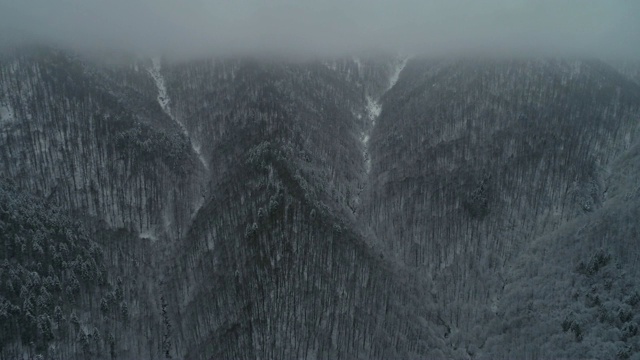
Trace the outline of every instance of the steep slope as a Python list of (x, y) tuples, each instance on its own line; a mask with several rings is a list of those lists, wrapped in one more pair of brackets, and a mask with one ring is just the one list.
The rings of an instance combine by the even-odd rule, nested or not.
[(170, 104), (171, 102), (168, 95), (164, 77), (162, 73), (161, 65), (162, 63), (160, 58), (155, 58), (151, 60), (151, 65), (147, 70), (154, 80), (155, 83), (158, 90), (158, 101), (163, 110), (170, 118), (176, 122), (185, 136), (190, 139), (191, 144), (193, 151), (197, 154), (200, 161), (204, 168), (208, 170), (208, 165), (202, 155), (200, 149), (200, 145), (196, 143), (190, 137), (189, 133), (184, 125), (172, 112)]
[(0, 142), (0, 168), (24, 189), (80, 214), (92, 216), (106, 222), (110, 227), (126, 227), (156, 237), (164, 234), (177, 235), (188, 226), (191, 205), (200, 195), (194, 181), (193, 156), (187, 139), (176, 131), (176, 126), (161, 109), (143, 94), (128, 87), (118, 85), (99, 68), (64, 53), (46, 49), (33, 49), (14, 55), (4, 55), (0, 72), (0, 102), (4, 111)]
[(204, 109), (188, 116), (194, 126), (204, 126), (195, 133), (210, 135), (207, 150), (212, 160), (211, 199), (203, 206), (190, 232), (176, 275), (178, 309), (186, 309), (175, 317), (180, 320), (175, 340), (175, 355), (193, 358), (409, 358), (447, 353), (441, 336), (445, 332), (430, 301), (423, 294), (427, 285), (385, 261), (382, 254), (370, 246), (356, 226), (353, 209), (364, 168), (359, 136), (367, 124), (361, 121), (365, 104), (361, 83), (343, 81), (344, 73), (318, 64), (285, 64), (221, 61), (182, 65), (173, 69), (176, 78), (173, 96), (178, 113), (197, 110), (197, 104), (204, 104)]
[(2, 68), (2, 160), (0, 167), (15, 179), (17, 188), (36, 194), (83, 220), (104, 254), (105, 270), (118, 295), (92, 295), (73, 309), (97, 324), (94, 330), (82, 332), (91, 344), (86, 346), (63, 337), (56, 337), (56, 349), (11, 343), (17, 353), (39, 352), (48, 356), (136, 358), (364, 357), (369, 358), (422, 357), (449, 354), (443, 342), (444, 326), (426, 292), (430, 285), (397, 267), (373, 246), (354, 216), (366, 175), (361, 136), (370, 126), (365, 116), (366, 97), (383, 92), (394, 67), (392, 61), (338, 60), (331, 66), (321, 63), (279, 63), (251, 60), (216, 60), (174, 64), (133, 60), (114, 62), (90, 60), (48, 49), (37, 49), (3, 56)]
[(640, 254), (633, 250), (637, 245), (639, 233), (640, 195), (637, 179), (640, 169), (640, 145), (637, 141), (612, 164), (608, 197), (601, 208), (568, 222), (555, 231), (533, 240), (513, 262), (512, 268), (505, 277), (505, 291), (497, 306), (501, 310), (478, 337), (481, 357), (490, 359), (523, 356), (534, 358), (552, 357), (571, 358), (638, 358), (640, 354), (640, 286)]
[[(526, 245), (573, 219), (582, 217), (601, 208), (607, 199), (611, 164), (637, 137), (640, 89), (611, 68), (599, 62), (472, 60), (444, 61), (413, 60), (408, 64), (398, 83), (383, 99), (383, 110), (370, 140), (372, 158), (371, 185), (363, 219), (398, 260), (415, 269), (415, 273), (433, 281), (443, 308), (443, 318), (458, 334), (451, 340), (454, 346), (472, 347), (464, 337), (482, 334), (481, 326), (503, 312), (501, 297), (511, 271), (513, 257), (526, 254)], [(548, 262), (560, 264), (565, 260), (555, 256)], [(541, 283), (526, 288), (533, 292)], [(509, 341), (496, 344), (507, 348)]]
[[(511, 60), (408, 60), (380, 55), (313, 62), (294, 62), (224, 58), (177, 62), (124, 57), (92, 59), (50, 49), (25, 49), (0, 56), (0, 170), (13, 181), (0, 180), (0, 235), (5, 240), (0, 257), (0, 306), (2, 357), (155, 359), (282, 358), (482, 358), (631, 357), (638, 353), (638, 256), (631, 249), (637, 240), (638, 190), (637, 186), (640, 88), (631, 78), (598, 61)], [(64, 265), (57, 260), (59, 243), (74, 249)], [(71, 285), (69, 293), (55, 282), (56, 277)]]
[[(94, 323), (101, 335), (88, 346), (81, 346), (78, 339), (56, 336), (56, 350), (46, 349), (48, 355), (66, 358), (83, 358), (110, 353), (119, 358), (155, 357), (154, 341), (160, 342), (161, 336), (155, 336), (150, 329), (160, 328), (161, 318), (160, 296), (157, 289), (176, 239), (186, 232), (202, 194), (202, 172), (187, 140), (155, 100), (157, 90), (151, 76), (130, 64), (109, 66), (51, 49), (35, 48), (3, 54), (0, 63), (0, 103), (3, 109), (0, 127), (0, 168), (3, 174), (13, 180), (17, 190), (33, 194), (42, 200), (44, 207), (58, 206), (82, 222), (105, 256), (104, 263), (110, 283), (125, 288), (120, 299), (96, 293), (86, 294), (82, 302), (71, 307), (81, 320), (77, 324)], [(34, 351), (29, 342), (23, 342), (24, 349), (16, 348), (17, 353)], [(92, 339), (93, 327), (82, 326), (85, 335)]]
[[(54, 357), (71, 357), (79, 353), (87, 354), (90, 348), (89, 339), (106, 328), (100, 316), (90, 316), (85, 312), (92, 297), (105, 296), (115, 289), (109, 282), (101, 249), (82, 226), (64, 214), (62, 210), (45, 206), (44, 201), (18, 190), (11, 181), (0, 177), (0, 352), (8, 358), (20, 358), (46, 352), (62, 342), (73, 345), (61, 350), (48, 351)], [(32, 349), (23, 349), (19, 344), (32, 344)]]

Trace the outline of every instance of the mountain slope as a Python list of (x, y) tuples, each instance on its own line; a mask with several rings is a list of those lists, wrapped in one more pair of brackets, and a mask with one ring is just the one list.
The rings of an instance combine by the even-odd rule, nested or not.
[[(442, 302), (445, 321), (460, 332), (459, 345), (479, 348), (483, 341), (470, 345), (465, 336), (485, 338), (481, 326), (502, 313), (501, 306), (515, 306), (500, 300), (513, 270), (513, 258), (528, 255), (528, 244), (551, 233), (572, 219), (580, 219), (601, 208), (610, 196), (612, 164), (628, 149), (637, 137), (640, 96), (639, 88), (607, 65), (593, 61), (415, 60), (408, 64), (398, 83), (383, 99), (383, 110), (371, 139), (372, 168), (370, 189), (363, 219), (398, 259), (433, 281)], [(559, 265), (565, 260), (558, 253), (544, 262)], [(532, 291), (544, 283), (523, 284), (521, 289)], [(506, 341), (497, 343), (500, 348), (512, 343)], [(624, 244), (623, 238), (610, 240)], [(537, 354), (544, 356), (557, 356), (552, 353)]]
[[(389, 262), (371, 244), (354, 217), (365, 172), (361, 135), (369, 125), (364, 118), (366, 93), (385, 86), (394, 65), (386, 62), (341, 60), (329, 65), (320, 63), (284, 64), (250, 60), (156, 64), (152, 74), (145, 73), (146, 60), (106, 64), (52, 50), (39, 49), (4, 57), (2, 104), (13, 120), (2, 125), (3, 170), (15, 177), (19, 188), (35, 193), (81, 217), (103, 249), (109, 279), (119, 279), (127, 317), (108, 320), (95, 347), (80, 351), (62, 350), (66, 358), (109, 355), (117, 358), (164, 357), (190, 358), (313, 357), (418, 357), (448, 353), (441, 340), (445, 331), (432, 303), (423, 294), (428, 285)], [(106, 312), (124, 311), (107, 299), (104, 306), (99, 297), (76, 308), (94, 316), (104, 307)], [(166, 81), (166, 95), (172, 107), (157, 102), (159, 77)], [(57, 347), (68, 350), (75, 345), (59, 340)], [(38, 348), (52, 356), (54, 350)]]
[[(358, 137), (365, 125), (359, 118), (364, 107), (360, 84), (343, 81), (341, 74), (318, 64), (269, 64), (250, 62), (183, 65), (174, 70), (184, 80), (186, 71), (199, 78), (180, 83), (181, 88), (191, 83), (186, 95), (175, 89), (173, 97), (178, 112), (198, 108), (193, 102), (206, 104), (206, 112), (184, 116), (200, 126), (215, 126), (215, 130), (196, 132), (212, 135), (203, 150), (212, 161), (211, 198), (201, 209), (189, 234), (181, 270), (173, 273), (189, 275), (175, 279), (180, 286), (178, 303), (187, 311), (180, 315), (184, 343), (176, 343), (178, 354), (185, 350), (187, 358), (403, 358), (429, 355), (443, 347), (437, 314), (429, 301), (419, 300), (425, 284), (386, 262), (359, 232), (353, 212), (363, 171), (363, 160)], [(200, 83), (207, 84), (207, 90), (193, 86)], [(207, 341), (201, 344), (203, 334)]]
[(640, 286), (638, 282), (640, 258), (637, 252), (631, 251), (637, 243), (639, 231), (637, 218), (639, 214), (637, 177), (638, 171), (638, 142), (612, 164), (609, 195), (601, 208), (566, 223), (557, 230), (533, 240), (514, 261), (505, 281), (505, 290), (497, 306), (500, 309), (495, 320), (490, 323), (479, 338), (484, 345), (482, 350), (483, 358), (508, 358), (525, 354), (530, 357), (595, 358), (636, 358), (640, 355), (638, 326), (640, 322)]
[[(198, 198), (197, 189), (190, 188), (195, 172), (188, 142), (176, 129), (175, 125), (160, 108), (143, 94), (128, 87), (119, 85), (97, 67), (57, 51), (34, 49), (12, 57), (6, 56), (2, 62), (0, 103), (12, 120), (3, 121), (2, 136), (2, 173), (15, 179), (21, 187), (74, 211), (96, 217), (114, 227), (130, 226), (140, 232), (162, 234), (171, 231), (173, 236), (188, 224), (191, 203), (181, 203), (179, 198)], [(180, 213), (164, 213), (159, 209), (167, 210), (172, 202)], [(179, 195), (163, 193), (160, 189), (174, 187)]]
[[(38, 212), (48, 244), (80, 238), (79, 252), (94, 260), (102, 281), (85, 285), (76, 302), (56, 300), (38, 311), (21, 339), (13, 334), (17, 323), (13, 316), (1, 336), (4, 357), (99, 358), (328, 358), (482, 358), (631, 357), (638, 352), (637, 256), (629, 250), (637, 239), (637, 152), (640, 87), (627, 76), (599, 61), (394, 58), (380, 55), (322, 61), (291, 62), (243, 58), (224, 58), (173, 62), (166, 59), (91, 58), (43, 48), (13, 51), (0, 56), (0, 170), (13, 181), (4, 187), (0, 209), (22, 214)], [(58, 301), (70, 332), (60, 333), (54, 324), (51, 337), (36, 319), (55, 310)], [(33, 269), (34, 259), (21, 257), (4, 245), (2, 278), (14, 267)], [(0, 302), (0, 316), (11, 317), (28, 292), (13, 291)], [(8, 218), (13, 230), (32, 220)], [(65, 268), (55, 264), (48, 274), (67, 274)], [(57, 222), (65, 235), (56, 241)], [(32, 198), (23, 206), (13, 198)]]

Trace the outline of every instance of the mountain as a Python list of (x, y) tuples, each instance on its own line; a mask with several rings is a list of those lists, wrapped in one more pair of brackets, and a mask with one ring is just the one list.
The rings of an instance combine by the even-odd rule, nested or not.
[(384, 55), (300, 62), (253, 58), (217, 58), (183, 61), (129, 57), (89, 57), (51, 48), (23, 48), (4, 53), (0, 59), (0, 220), (4, 245), (0, 258), (0, 315), (3, 319), (0, 352), (6, 358), (162, 358), (214, 359), (223, 358), (594, 358), (639, 356), (638, 255), (631, 250), (638, 237), (638, 120), (640, 113), (640, 87), (629, 73), (596, 60), (404, 58)]
[[(606, 281), (591, 278), (599, 270), (603, 258), (612, 267), (609, 281), (620, 287), (604, 290), (611, 302), (599, 309), (586, 305), (591, 312), (615, 313), (637, 290), (637, 258), (628, 251), (637, 235), (632, 202), (622, 208), (617, 205), (621, 198), (634, 198), (635, 187), (624, 174), (635, 173), (638, 164), (632, 160), (637, 146), (639, 87), (608, 66), (598, 61), (512, 60), (475, 60), (411, 61), (397, 85), (383, 98), (383, 110), (372, 136), (372, 180), (364, 219), (397, 259), (431, 281), (440, 300), (444, 320), (460, 333), (453, 345), (467, 348), (470, 356), (493, 358), (531, 357), (536, 358), (607, 357), (612, 353), (631, 354), (639, 352), (624, 329), (637, 327), (638, 315), (624, 315), (625, 320), (603, 325), (588, 315), (581, 319), (581, 338), (591, 337), (577, 345), (560, 325), (572, 306), (584, 308), (591, 290)], [(594, 268), (588, 272), (577, 271), (583, 263)], [(612, 332), (603, 337), (600, 327)], [(637, 314), (637, 308), (623, 310)]]

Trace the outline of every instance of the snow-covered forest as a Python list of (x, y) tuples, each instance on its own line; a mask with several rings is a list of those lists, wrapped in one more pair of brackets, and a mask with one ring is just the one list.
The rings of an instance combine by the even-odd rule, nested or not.
[(502, 60), (440, 59), (382, 55), (288, 62), (250, 58), (214, 58), (180, 61), (123, 56), (100, 60), (49, 48), (18, 48), (0, 57), (0, 358), (86, 359), (353, 358), (640, 358), (640, 253), (634, 250), (640, 233), (640, 132), (640, 68), (631, 63), (610, 65), (596, 60)]

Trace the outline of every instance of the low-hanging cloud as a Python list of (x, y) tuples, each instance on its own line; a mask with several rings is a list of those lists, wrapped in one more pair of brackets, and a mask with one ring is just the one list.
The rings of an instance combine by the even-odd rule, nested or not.
[(398, 51), (439, 55), (456, 52), (472, 52), (518, 54), (567, 55), (640, 58), (640, 1), (634, 0), (352, 0), (0, 0), (0, 31), (5, 41), (30, 39), (79, 48), (102, 50), (122, 50), (145, 54), (195, 55), (212, 53), (263, 52), (278, 54), (337, 55), (372, 50)]

